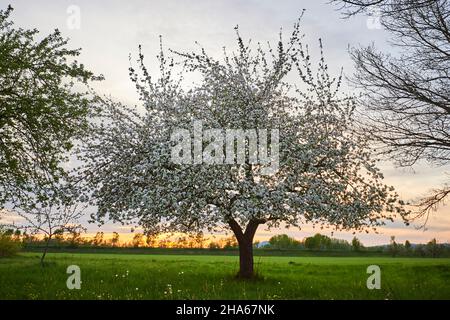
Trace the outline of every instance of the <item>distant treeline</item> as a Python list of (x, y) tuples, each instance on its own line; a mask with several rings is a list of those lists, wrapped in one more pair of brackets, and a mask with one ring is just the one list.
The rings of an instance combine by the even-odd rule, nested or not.
[[(186, 254), (188, 248), (195, 254), (207, 252), (215, 254), (234, 254), (239, 245), (234, 237), (225, 238), (217, 240), (205, 239), (203, 235), (189, 236), (183, 236), (175, 238), (163, 238), (147, 237), (141, 233), (136, 233), (130, 242), (121, 242), (119, 233), (115, 232), (106, 240), (103, 232), (99, 232), (93, 237), (83, 237), (77, 231), (70, 234), (57, 234), (51, 239), (23, 233), (19, 230), (7, 229), (0, 232), (0, 256), (7, 255), (21, 248), (27, 251), (38, 251), (47, 246), (53, 251), (73, 250), (91, 252), (109, 252), (152, 253), (159, 253), (158, 249), (165, 253), (175, 251)], [(363, 255), (403, 256), (430, 257), (450, 257), (450, 246), (446, 244), (438, 244), (435, 238), (425, 244), (412, 244), (408, 241), (398, 244), (392, 236), (389, 245), (365, 247), (358, 238), (354, 237), (351, 242), (341, 239), (332, 238), (318, 233), (313, 236), (298, 240), (285, 234), (275, 235), (267, 241), (254, 243), (255, 253), (261, 255), (309, 255), (308, 252), (318, 255), (352, 256)]]
[(331, 238), (325, 235), (317, 234), (311, 237), (307, 237), (303, 241), (299, 241), (285, 234), (273, 236), (266, 244), (255, 244), (259, 247), (267, 248), (308, 250), (319, 251), (343, 251), (366, 252), (372, 251), (384, 253), (394, 257), (399, 256), (435, 257), (450, 257), (450, 244), (438, 244), (435, 238), (424, 244), (412, 244), (407, 239), (404, 244), (397, 243), (394, 236), (391, 237), (390, 244), (381, 246), (364, 247), (360, 240), (354, 237), (350, 243), (346, 240)]
[(89, 247), (136, 248), (146, 247), (149, 248), (200, 248), (223, 249), (238, 248), (237, 242), (234, 237), (223, 238), (215, 241), (206, 238), (201, 234), (187, 236), (169, 237), (154, 237), (146, 236), (142, 233), (136, 232), (130, 241), (122, 241), (119, 233), (113, 232), (111, 237), (107, 238), (103, 232), (98, 232), (92, 237), (83, 237), (81, 233), (77, 230), (70, 232), (55, 232), (51, 239), (47, 236), (37, 235), (33, 235), (13, 229), (0, 230), (0, 233), (11, 240), (19, 243), (24, 247), (40, 247), (44, 246), (74, 248)]

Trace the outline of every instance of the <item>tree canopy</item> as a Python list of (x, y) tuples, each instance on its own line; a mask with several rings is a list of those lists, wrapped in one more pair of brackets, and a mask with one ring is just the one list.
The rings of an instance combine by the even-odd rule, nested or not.
[(74, 138), (87, 127), (87, 115), (89, 111), (89, 105), (93, 97), (86, 90), (86, 86), (91, 81), (100, 79), (74, 59), (80, 54), (80, 49), (67, 49), (68, 40), (63, 38), (58, 30), (38, 40), (38, 29), (28, 30), (14, 27), (13, 22), (9, 19), (13, 9), (9, 7), (0, 11), (0, 208), (7, 202), (16, 203), (25, 197), (33, 193), (42, 186), (58, 182), (65, 174), (62, 163), (67, 160), (67, 151), (71, 149)]
[[(178, 231), (187, 233), (217, 230), (224, 227), (233, 231), (239, 243), (241, 255), (241, 275), (245, 277), (253, 275), (252, 239), (260, 223), (272, 227), (283, 224), (298, 227), (307, 222), (323, 225), (330, 225), (337, 229), (365, 229), (379, 226), (399, 215), (405, 219), (407, 214), (392, 187), (382, 184), (383, 176), (371, 158), (372, 151), (365, 138), (353, 130), (354, 99), (339, 92), (341, 76), (331, 77), (322, 52), (315, 69), (307, 47), (303, 44), (299, 21), (287, 41), (281, 38), (274, 48), (244, 41), (236, 28), (237, 51), (230, 54), (225, 48), (222, 60), (211, 57), (204, 48), (197, 52), (176, 52), (169, 58), (162, 48), (158, 57), (160, 64), (160, 78), (153, 78), (144, 63), (144, 56), (140, 48), (136, 66), (130, 66), (130, 75), (142, 100), (142, 108), (126, 107), (119, 103), (105, 99), (97, 120), (91, 124), (92, 135), (87, 138), (80, 151), (80, 158), (85, 164), (80, 172), (86, 179), (85, 192), (99, 211), (91, 217), (100, 223), (108, 218), (121, 223), (132, 222), (141, 225), (149, 234)], [(246, 137), (245, 144), (247, 149), (244, 163), (225, 163), (223, 158), (228, 150), (213, 137), (205, 135), (200, 143), (204, 150), (195, 163), (176, 163), (171, 159), (174, 143), (172, 133), (180, 128), (188, 131), (192, 137), (203, 132), (196, 132), (196, 120), (205, 129), (213, 129), (220, 133), (230, 129), (275, 129), (279, 131), (279, 147), (276, 151), (274, 144), (265, 150), (271, 156), (276, 154), (279, 167), (273, 174), (263, 174), (264, 164), (251, 162), (250, 138)], [(183, 78), (188, 71), (200, 75), (201, 80), (189, 88), (183, 84)], [(219, 156), (217, 164), (206, 164), (201, 161), (206, 158)], [(297, 83), (286, 82), (286, 76), (291, 73), (297, 74)], [(239, 143), (234, 141), (230, 151), (238, 152)]]
[(300, 242), (291, 237), (290, 237), (286, 234), (279, 234), (281, 235), (276, 235), (272, 236), (269, 240), (270, 248), (286, 249), (299, 247), (300, 243)]

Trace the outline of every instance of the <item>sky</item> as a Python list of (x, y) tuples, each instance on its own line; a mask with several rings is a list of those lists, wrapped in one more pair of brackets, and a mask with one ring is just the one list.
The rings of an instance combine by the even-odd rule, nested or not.
[[(235, 38), (234, 27), (238, 24), (242, 38), (251, 38), (255, 42), (277, 41), (280, 28), (288, 35), (302, 10), (306, 9), (301, 28), (314, 56), (317, 51), (319, 38), (323, 40), (325, 55), (331, 72), (337, 73), (343, 66), (345, 76), (353, 73), (353, 65), (348, 53), (348, 47), (365, 46), (374, 43), (379, 50), (393, 51), (388, 42), (388, 34), (377, 24), (377, 17), (357, 16), (346, 20), (328, 0), (198, 0), (194, 1), (156, 0), (102, 1), (98, 0), (82, 1), (58, 1), (0, 0), (0, 9), (10, 4), (15, 8), (11, 18), (19, 28), (36, 28), (44, 35), (57, 28), (70, 39), (69, 46), (83, 49), (79, 59), (88, 69), (105, 76), (105, 80), (95, 85), (96, 90), (124, 103), (134, 105), (139, 103), (134, 87), (128, 76), (129, 56), (137, 57), (138, 45), (142, 45), (148, 69), (158, 71), (155, 57), (159, 49), (159, 35), (163, 37), (164, 47), (187, 52), (196, 49), (195, 41), (201, 44), (212, 56), (220, 56), (224, 45), (230, 50), (235, 48)], [(397, 221), (379, 229), (379, 234), (356, 234), (365, 245), (383, 244), (389, 242), (390, 236), (395, 235), (398, 242), (403, 242), (407, 239), (414, 243), (423, 242), (435, 238), (440, 242), (450, 242), (450, 206), (442, 206), (429, 219), (426, 230), (418, 230), (419, 221), (407, 227), (402, 222)], [(449, 167), (432, 167), (425, 163), (406, 169), (397, 168), (391, 163), (382, 163), (386, 183), (394, 186), (401, 196), (408, 201), (418, 199), (434, 187), (444, 184)], [(306, 224), (301, 231), (292, 229), (276, 229), (269, 232), (260, 227), (256, 235), (256, 240), (266, 240), (275, 233), (285, 233), (300, 239), (318, 232), (330, 235), (330, 230), (316, 230)], [(101, 231), (108, 233), (114, 231), (130, 235), (130, 228), (108, 224), (99, 229), (94, 225), (86, 225), (89, 234)], [(350, 240), (354, 235), (350, 232), (334, 232), (334, 237)]]

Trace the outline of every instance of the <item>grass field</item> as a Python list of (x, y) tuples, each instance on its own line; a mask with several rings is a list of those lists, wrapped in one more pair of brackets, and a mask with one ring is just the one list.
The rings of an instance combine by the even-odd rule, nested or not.
[[(234, 278), (238, 268), (238, 256), (182, 255), (148, 255), (116, 254), (64, 253), (49, 253), (47, 259), (47, 265), (42, 268), (39, 263), (39, 255), (35, 253), (21, 253), (18, 257), (0, 259), (0, 299), (450, 299), (450, 259), (401, 258), (377, 257), (255, 257), (255, 263), (259, 278), (251, 281), (241, 281)], [(381, 290), (367, 290), (366, 281), (369, 275), (366, 271), (367, 266), (376, 264), (381, 267)], [(69, 290), (66, 286), (67, 275), (66, 268), (70, 265), (78, 265), (81, 269), (81, 290)]]

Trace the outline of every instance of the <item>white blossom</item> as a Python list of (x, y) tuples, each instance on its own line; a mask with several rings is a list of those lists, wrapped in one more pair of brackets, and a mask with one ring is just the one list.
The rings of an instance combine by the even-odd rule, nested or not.
[[(216, 60), (202, 49), (198, 52), (182, 53), (174, 52), (174, 58), (167, 58), (161, 46), (159, 79), (153, 78), (145, 66), (143, 55), (139, 49), (138, 67), (130, 67), (130, 75), (137, 89), (143, 106), (129, 107), (105, 98), (99, 109), (98, 119), (91, 121), (92, 133), (80, 150), (79, 155), (84, 164), (79, 173), (86, 179), (83, 191), (99, 209), (93, 220), (101, 222), (109, 218), (115, 221), (139, 223), (149, 234), (170, 231), (193, 232), (212, 231), (231, 226), (232, 220), (243, 228), (251, 221), (273, 227), (283, 222), (289, 226), (300, 226), (305, 223), (330, 225), (338, 229), (365, 229), (378, 226), (394, 218), (397, 213), (406, 220), (406, 212), (398, 203), (398, 195), (382, 182), (383, 177), (371, 156), (372, 152), (366, 138), (353, 131), (354, 97), (340, 94), (341, 76), (334, 78), (330, 76), (322, 52), (317, 68), (313, 68), (309, 52), (302, 42), (299, 22), (291, 35), (286, 43), (280, 39), (276, 49), (245, 43), (237, 31), (238, 51), (230, 55), (224, 50), (224, 57)], [(171, 133), (180, 128), (192, 128), (193, 121), (202, 121), (204, 128), (243, 129), (267, 128), (279, 130), (279, 171), (270, 176), (260, 174), (261, 165), (252, 163), (211, 165), (195, 164), (176, 164), (171, 161)], [(200, 74), (201, 81), (189, 86), (184, 83), (184, 75), (189, 72)]]

